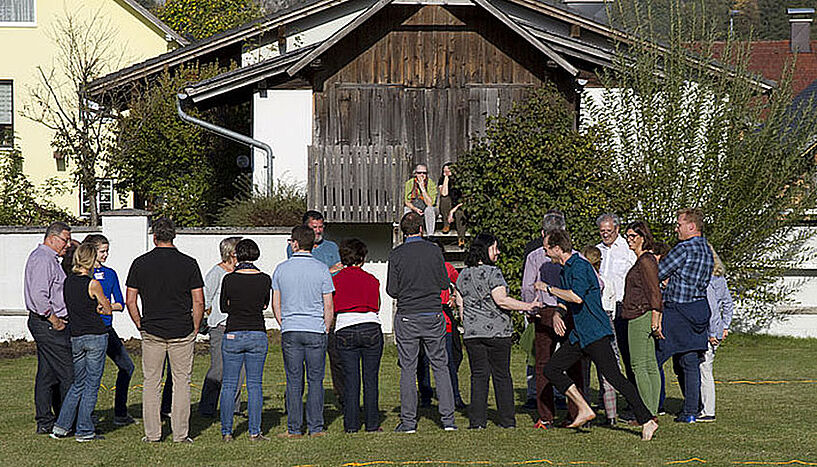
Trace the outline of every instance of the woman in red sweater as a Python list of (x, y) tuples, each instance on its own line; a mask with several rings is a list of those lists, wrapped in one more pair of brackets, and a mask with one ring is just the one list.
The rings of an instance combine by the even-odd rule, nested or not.
[(375, 277), (361, 268), (368, 252), (365, 244), (358, 239), (349, 239), (341, 242), (339, 250), (342, 264), (346, 267), (333, 277), (334, 287), (334, 306), (336, 315), (335, 334), (338, 351), (344, 371), (345, 390), (344, 395), (344, 430), (351, 433), (359, 431), (361, 424), (359, 415), (360, 409), (360, 393), (361, 373), (363, 382), (364, 414), (366, 431), (381, 431), (379, 423), (379, 403), (378, 374), (383, 348), (383, 337), (378, 313), (380, 304), (379, 296), (380, 284)]

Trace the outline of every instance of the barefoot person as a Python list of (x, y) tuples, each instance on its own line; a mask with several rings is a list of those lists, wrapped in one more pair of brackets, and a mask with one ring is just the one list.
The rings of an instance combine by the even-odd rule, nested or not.
[(581, 393), (565, 372), (584, 355), (589, 356), (604, 376), (625, 398), (633, 408), (637, 421), (642, 427), (642, 440), (650, 440), (658, 427), (656, 420), (644, 404), (635, 388), (621, 373), (610, 343), (613, 332), (608, 316), (602, 308), (599, 283), (595, 273), (589, 262), (574, 253), (570, 236), (565, 231), (555, 230), (547, 233), (544, 243), (547, 254), (553, 262), (564, 266), (560, 274), (560, 288), (547, 286), (547, 292), (557, 297), (561, 311), (553, 314), (553, 329), (559, 335), (564, 335), (566, 330), (563, 315), (568, 313), (573, 316), (575, 327), (570, 333), (568, 338), (552, 356), (544, 371), (546, 377), (579, 408), (578, 414), (568, 427), (580, 427), (594, 418), (595, 414), (584, 399)]

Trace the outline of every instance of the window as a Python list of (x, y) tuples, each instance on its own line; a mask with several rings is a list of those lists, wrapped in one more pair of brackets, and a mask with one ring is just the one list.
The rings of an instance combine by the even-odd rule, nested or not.
[(13, 116), (13, 86), (11, 81), (6, 81), (0, 80), (0, 148), (12, 148), (14, 141)]
[(36, 24), (35, 5), (35, 0), (2, 0), (0, 3), (0, 25), (11, 26), (32, 26)]
[[(113, 209), (114, 192), (112, 179), (99, 179), (97, 187), (97, 206), (98, 212), (108, 211)], [(82, 187), (80, 195), (80, 203), (81, 209), (80, 215), (85, 216), (90, 215), (90, 204), (86, 194), (86, 190)]]

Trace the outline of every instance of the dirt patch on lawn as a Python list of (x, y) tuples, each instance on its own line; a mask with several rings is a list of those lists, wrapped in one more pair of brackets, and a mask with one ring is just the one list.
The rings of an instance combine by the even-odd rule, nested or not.
[[(0, 360), (36, 355), (36, 344), (32, 341), (20, 340), (0, 342)], [(132, 338), (124, 341), (124, 344), (129, 354), (133, 356), (141, 356), (141, 340)], [(208, 340), (196, 341), (194, 355), (209, 355), (209, 344)], [(270, 345), (280, 345), (280, 331), (276, 330), (271, 330), (267, 332)]]

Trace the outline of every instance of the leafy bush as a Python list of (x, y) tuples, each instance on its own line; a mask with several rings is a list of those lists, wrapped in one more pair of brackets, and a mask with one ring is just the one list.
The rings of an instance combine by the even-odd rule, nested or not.
[(577, 248), (589, 243), (596, 243), (595, 219), (601, 212), (622, 210), (626, 200), (619, 191), (621, 184), (606, 162), (610, 155), (597, 148), (597, 135), (592, 132), (581, 134), (573, 128), (574, 113), (551, 83), (533, 91), (528, 100), (516, 104), (508, 114), (490, 119), (486, 135), (458, 160), (457, 169), (465, 199), (465, 207), (472, 233), (489, 232), (497, 236), (502, 245), (499, 263), (512, 291), (517, 294), (520, 288), (524, 246), (532, 237), (540, 235), (542, 215), (550, 208), (558, 208), (565, 213), (569, 231)]
[(295, 184), (279, 181), (274, 185), (272, 193), (268, 196), (255, 193), (251, 196), (239, 197), (224, 203), (219, 215), (218, 224), (226, 226), (249, 227), (278, 226), (291, 226), (300, 224), (302, 216), (306, 209), (306, 194), (303, 188)]
[(79, 223), (77, 219), (47, 200), (52, 192), (52, 188), (60, 188), (56, 185), (50, 186), (48, 181), (45, 186), (49, 189), (37, 188), (26, 176), (23, 171), (23, 156), (18, 148), (8, 151), (0, 151), (0, 225), (45, 225), (57, 220), (74, 224)]
[[(234, 181), (242, 173), (235, 163), (236, 155), (247, 153), (248, 149), (183, 121), (178, 117), (175, 105), (176, 93), (185, 83), (209, 78), (225, 70), (211, 65), (181, 67), (172, 73), (165, 71), (146, 89), (136, 93), (129, 104), (129, 111), (117, 120), (117, 141), (111, 152), (109, 166), (117, 181), (117, 189), (122, 192), (134, 191), (138, 205), (159, 214), (172, 217), (177, 225), (189, 227), (207, 225), (213, 221), (222, 200), (235, 196)], [(216, 109), (205, 112), (189, 109), (190, 114), (243, 133), (249, 133), (249, 105), (241, 105)]]

